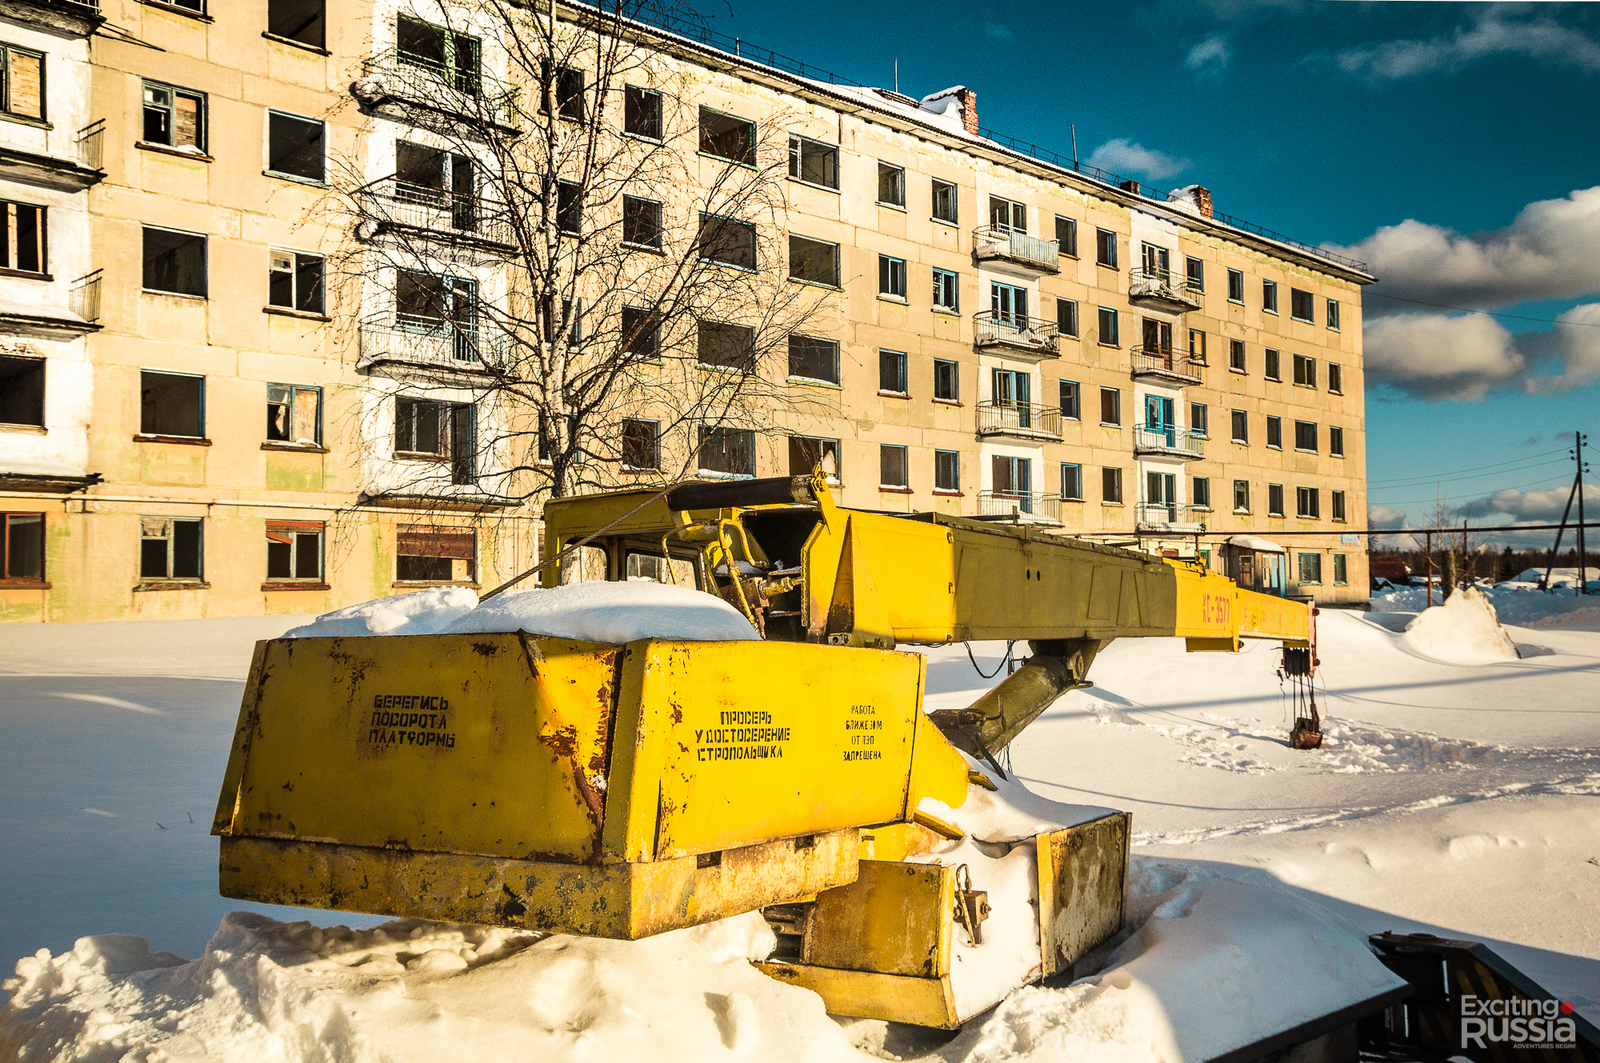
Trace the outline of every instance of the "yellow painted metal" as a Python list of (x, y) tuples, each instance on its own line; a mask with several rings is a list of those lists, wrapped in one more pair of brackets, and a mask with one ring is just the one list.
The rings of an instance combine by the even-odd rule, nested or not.
[(954, 998), (948, 977), (928, 978), (765, 961), (754, 966), (778, 981), (812, 990), (820, 995), (830, 1013), (949, 1029), (959, 1026), (962, 1020), (957, 1017)]
[(1070, 968), (1084, 954), (1122, 929), (1126, 915), (1126, 887), (1131, 819), (1129, 813), (1117, 812), (1087, 823), (1042, 834), (1036, 836), (1042, 971), (1045, 977)]
[(862, 859), (856, 883), (821, 892), (807, 912), (801, 960), (810, 965), (932, 978), (948, 975), (950, 966), (955, 869), (936, 864)]
[(1292, 645), (1308, 645), (1312, 621), (1311, 604), (1240, 588), (1233, 581), (1214, 573), (1202, 572), (1187, 563), (1169, 562), (1176, 573), (1177, 623), (1173, 634), (1192, 640), (1189, 648), (1196, 650), (1235, 649), (1241, 637), (1280, 639)]

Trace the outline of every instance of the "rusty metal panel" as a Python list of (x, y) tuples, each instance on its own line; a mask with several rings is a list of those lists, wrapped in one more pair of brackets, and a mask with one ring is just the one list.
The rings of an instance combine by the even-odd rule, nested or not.
[(817, 966), (931, 978), (949, 974), (954, 881), (954, 869), (942, 865), (863, 860), (856, 883), (820, 893), (807, 914), (801, 960)]
[(1090, 950), (1122, 929), (1125, 913), (1130, 817), (1127, 813), (1117, 812), (1081, 825), (1036, 836), (1043, 977), (1068, 968)]
[(930, 978), (772, 962), (754, 964), (759, 970), (778, 981), (812, 990), (820, 995), (829, 1014), (860, 1017), (949, 1029), (959, 1026), (962, 1020), (957, 1017), (953, 993), (948, 976)]

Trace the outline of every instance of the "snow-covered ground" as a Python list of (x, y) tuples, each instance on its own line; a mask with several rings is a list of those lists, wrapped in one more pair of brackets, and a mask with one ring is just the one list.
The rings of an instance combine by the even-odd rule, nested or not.
[[(1228, 911), (1311, 913), (1318, 941), (1359, 932), (1420, 929), (1485, 940), (1556, 994), (1600, 1017), (1600, 624), (1556, 596), (1527, 593), (1524, 614), (1490, 594), (1500, 612), (1541, 626), (1510, 628), (1520, 658), (1458, 665), (1428, 657), (1402, 635), (1422, 591), (1375, 604), (1377, 615), (1324, 611), (1320, 629), (1326, 744), (1301, 753), (1283, 744), (1291, 721), (1269, 644), (1252, 644), (1241, 654), (1186, 654), (1174, 639), (1116, 642), (1096, 660), (1093, 687), (1066, 695), (1010, 748), (1015, 774), (1043, 799), (1130, 809), (1134, 814), (1133, 936), (1109, 960), (1106, 978), (1019, 992), (938, 1052), (943, 1059), (1181, 1060), (1205, 1054), (1171, 1029), (1151, 1033), (1151, 1015), (1173, 1007), (1160, 988), (1182, 971), (1149, 958), (1185, 947), (1214, 975), (1197, 943), (1228, 925)], [(828, 1021), (814, 996), (759, 976), (744, 960), (762, 952), (764, 927), (753, 917), (639, 943), (598, 942), (401, 923), (246, 905), (215, 897), (215, 842), (207, 833), (252, 644), (308, 619), (281, 618), (0, 628), (0, 954), (22, 958), (23, 994), (76, 994), (91, 1007), (57, 1009), (23, 1058), (73, 1058), (66, 1050), (162, 1042), (176, 1057), (210, 1043), (256, 1059), (461, 1059), (466, 1045), (495, 1045), (497, 1058), (704, 1058), (722, 1053), (811, 1060), (859, 1058), (851, 1045), (881, 1042), (881, 1028)], [(929, 652), (929, 708), (961, 706), (985, 686), (960, 647)], [(1281, 995), (1302, 983), (1288, 949), (1288, 971), (1233, 970), (1220, 980)], [(1000, 661), (1002, 645), (974, 646), (985, 673)], [(47, 1010), (12, 1011), (11, 1037)], [(73, 947), (80, 936), (122, 932), (150, 941), (107, 938)], [(301, 926), (224, 913), (244, 908)]]

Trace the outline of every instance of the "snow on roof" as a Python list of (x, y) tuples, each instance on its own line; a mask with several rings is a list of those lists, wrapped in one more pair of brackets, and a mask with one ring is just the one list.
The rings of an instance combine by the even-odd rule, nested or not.
[(1287, 553), (1284, 547), (1269, 540), (1257, 536), (1246, 534), (1237, 534), (1230, 538), (1229, 543), (1233, 546), (1258, 552), (1269, 553)]
[(53, 319), (74, 325), (87, 325), (87, 320), (79, 315), (69, 310), (35, 303), (17, 303), (6, 301), (0, 301), (0, 316), (12, 316)]

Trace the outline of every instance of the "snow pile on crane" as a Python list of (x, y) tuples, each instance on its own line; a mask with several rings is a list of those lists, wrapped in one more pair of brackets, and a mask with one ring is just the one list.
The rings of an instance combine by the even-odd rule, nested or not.
[(1481, 591), (1472, 586), (1453, 593), (1442, 605), (1427, 609), (1408, 624), (1400, 641), (1403, 646), (1423, 656), (1447, 663), (1465, 665), (1486, 664), (1519, 659), (1516, 645), (1501, 626), (1494, 607)]

